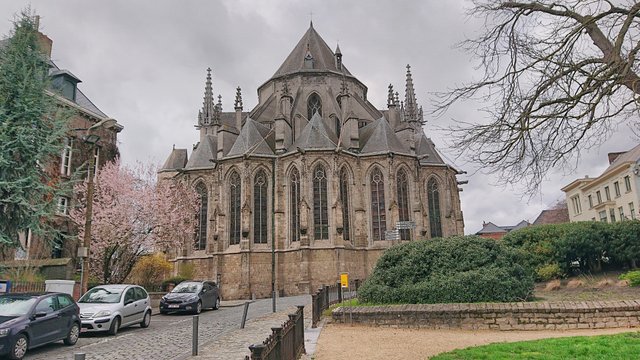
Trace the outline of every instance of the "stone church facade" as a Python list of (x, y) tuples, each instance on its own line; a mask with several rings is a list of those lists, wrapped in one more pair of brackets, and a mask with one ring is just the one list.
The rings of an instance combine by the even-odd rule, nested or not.
[[(207, 75), (203, 107), (198, 116), (199, 139), (189, 158), (186, 149), (174, 149), (159, 173), (159, 178), (186, 181), (196, 189), (202, 201), (194, 245), (175, 252), (175, 261), (178, 267), (186, 263), (195, 263), (198, 277), (220, 281), (223, 299), (270, 296), (273, 268), (276, 291), (283, 295), (310, 293), (321, 285), (337, 282), (340, 272), (348, 272), (352, 279), (365, 279), (384, 250), (397, 243), (443, 236), (462, 235), (464, 226), (456, 177), (460, 172), (444, 162), (422, 129), (424, 123), (422, 109), (417, 103), (410, 69), (407, 65), (405, 98), (402, 103), (390, 84), (386, 109), (379, 110), (367, 100), (367, 87), (348, 71), (343, 62), (339, 46), (333, 52), (311, 25), (276, 73), (258, 88), (259, 102), (249, 113), (244, 111), (240, 88), (237, 89), (234, 112), (223, 112), (220, 98), (215, 103), (210, 69)], [(400, 240), (386, 240), (385, 232), (394, 228), (398, 221), (414, 221), (416, 228), (400, 231)], [(272, 269), (272, 250), (275, 264)]]

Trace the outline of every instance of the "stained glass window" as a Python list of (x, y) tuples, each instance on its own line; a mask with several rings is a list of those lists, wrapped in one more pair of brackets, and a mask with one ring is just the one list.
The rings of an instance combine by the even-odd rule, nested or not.
[(339, 186), (340, 194), (340, 199), (342, 207), (343, 233), (344, 240), (349, 241), (351, 240), (350, 234), (349, 211), (349, 194), (348, 183), (349, 179), (348, 174), (345, 168), (343, 168), (340, 173), (340, 182)]
[(239, 175), (237, 172), (233, 172), (230, 177), (230, 199), (229, 197), (230, 205), (230, 245), (235, 245), (240, 243), (241, 235), (241, 180)]
[(197, 184), (196, 189), (200, 202), (200, 208), (198, 214), (198, 221), (195, 242), (195, 250), (203, 250), (206, 248), (207, 230), (208, 206), (208, 192), (206, 186), (201, 182)]
[(372, 226), (372, 235), (374, 241), (385, 239), (386, 223), (386, 214), (384, 192), (384, 179), (380, 170), (377, 168), (371, 173), (371, 180), (370, 184), (371, 188), (371, 204)]
[(290, 178), (290, 192), (289, 196), (290, 206), (290, 241), (300, 241), (300, 208), (299, 210), (300, 202), (300, 176), (298, 170), (294, 168), (291, 173)]
[(428, 200), (428, 204), (430, 224), (430, 228), (431, 238), (442, 237), (441, 215), (440, 211), (440, 207), (439, 190), (437, 181), (433, 178), (428, 181), (427, 188)]
[(314, 218), (314, 239), (318, 240), (321, 239), (329, 239), (328, 230), (327, 181), (325, 169), (322, 165), (318, 165), (314, 170), (313, 187)]
[(309, 96), (307, 105), (308, 107), (308, 117), (306, 117), (310, 120), (316, 112), (321, 116), (322, 116), (322, 103), (320, 98), (318, 94), (314, 93), (310, 96)]
[[(409, 185), (408, 176), (405, 170), (402, 169), (398, 172), (396, 181), (397, 185), (397, 196), (399, 216), (399, 221), (410, 221), (409, 209), (409, 205), (408, 201), (409, 197), (408, 193), (409, 191)], [(402, 240), (410, 240), (410, 229), (402, 229), (399, 231)]]
[(267, 243), (267, 216), (268, 212), (267, 207), (267, 178), (264, 171), (260, 170), (256, 175), (254, 181), (254, 225), (254, 243)]

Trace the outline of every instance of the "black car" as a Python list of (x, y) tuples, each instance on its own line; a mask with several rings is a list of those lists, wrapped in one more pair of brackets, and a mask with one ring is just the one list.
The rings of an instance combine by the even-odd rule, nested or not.
[(12, 359), (21, 359), (25, 354), (27, 350), (53, 342), (63, 340), (66, 345), (74, 345), (79, 338), (81, 324), (79, 314), (79, 307), (70, 295), (62, 293), (11, 293), (7, 294), (0, 294), (0, 355), (5, 355)]
[(218, 309), (220, 305), (220, 297), (219, 290), (214, 282), (204, 281), (184, 281), (179, 284), (169, 293), (162, 297), (160, 304), (160, 313), (165, 314), (169, 312), (180, 311), (185, 311), (199, 314), (203, 309), (207, 308)]

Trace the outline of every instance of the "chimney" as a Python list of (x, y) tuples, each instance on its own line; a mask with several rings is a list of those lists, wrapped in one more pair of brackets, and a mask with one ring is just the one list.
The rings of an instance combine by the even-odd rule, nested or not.
[(626, 152), (615, 152), (611, 153), (608, 153), (608, 156), (609, 164), (611, 164), (621, 155), (625, 153)]

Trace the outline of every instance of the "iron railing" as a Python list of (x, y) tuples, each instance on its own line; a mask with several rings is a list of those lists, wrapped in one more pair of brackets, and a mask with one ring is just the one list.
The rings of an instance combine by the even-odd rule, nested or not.
[(349, 287), (345, 289), (342, 288), (340, 282), (332, 285), (325, 285), (319, 289), (316, 293), (312, 295), (312, 328), (316, 328), (321, 318), (323, 312), (332, 305), (357, 297), (357, 291), (360, 285), (360, 279), (356, 279), (349, 282)]
[(246, 356), (244, 360), (296, 360), (305, 352), (304, 343), (304, 316), (303, 314), (304, 306), (297, 306), (297, 310), (295, 314), (289, 314), (289, 319), (280, 327), (272, 328), (272, 334), (261, 344), (248, 346), (252, 356)]
[(46, 290), (46, 286), (45, 282), (38, 282), (16, 281), (12, 281), (8, 292), (14, 293), (31, 292), (43, 292)]

